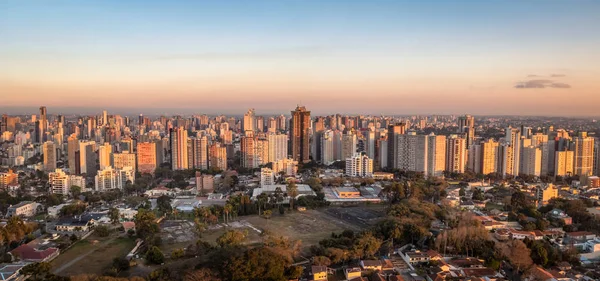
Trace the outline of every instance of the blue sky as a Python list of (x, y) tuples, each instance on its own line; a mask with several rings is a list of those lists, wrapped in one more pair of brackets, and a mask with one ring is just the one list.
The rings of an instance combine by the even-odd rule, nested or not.
[[(545, 114), (559, 111), (563, 114), (595, 114), (595, 108), (589, 106), (565, 108), (565, 96), (580, 97), (598, 103), (597, 83), (600, 37), (600, 2), (595, 1), (105, 1), (0, 1), (0, 79), (0, 93), (7, 97), (5, 106), (34, 106), (42, 102), (50, 106), (115, 106), (137, 108), (195, 108), (236, 112), (251, 107), (268, 112), (287, 111), (300, 101), (316, 111), (375, 113), (474, 113), (513, 114), (526, 111), (531, 114)], [(567, 88), (516, 88), (515, 85), (541, 85), (527, 82), (535, 77), (570, 86)], [(519, 106), (514, 106), (514, 99), (520, 99)]]

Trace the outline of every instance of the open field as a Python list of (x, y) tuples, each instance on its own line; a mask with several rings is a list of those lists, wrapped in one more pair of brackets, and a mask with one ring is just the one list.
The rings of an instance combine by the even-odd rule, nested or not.
[(71, 248), (57, 257), (51, 264), (54, 272), (60, 275), (67, 276), (81, 274), (96, 274), (101, 275), (105, 269), (111, 265), (114, 258), (119, 257), (125, 257), (128, 252), (135, 246), (135, 240), (125, 237), (111, 237), (101, 238), (92, 236), (87, 239), (80, 241)]

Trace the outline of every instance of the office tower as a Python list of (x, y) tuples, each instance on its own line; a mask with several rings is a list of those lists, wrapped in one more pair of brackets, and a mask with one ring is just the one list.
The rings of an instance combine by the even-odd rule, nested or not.
[(594, 138), (587, 135), (587, 132), (581, 132), (574, 140), (574, 171), (574, 175), (587, 177), (593, 175), (594, 149)]
[(375, 132), (371, 129), (370, 129), (364, 133), (365, 137), (365, 150), (368, 157), (372, 159), (375, 159), (376, 153), (375, 154), (376, 148), (376, 136)]
[(122, 153), (117, 153), (113, 154), (113, 167), (116, 169), (122, 169), (126, 167), (131, 167), (135, 173), (136, 171), (136, 156), (135, 154), (125, 151)]
[(325, 165), (330, 165), (334, 163), (335, 162), (335, 158), (334, 153), (335, 155), (334, 146), (334, 132), (331, 130), (326, 130), (321, 136), (320, 145), (321, 149), (320, 162)]
[(125, 167), (121, 169), (114, 169), (111, 167), (107, 167), (99, 172), (95, 177), (95, 191), (103, 191), (111, 189), (123, 189), (126, 185), (127, 181), (134, 182), (135, 180), (135, 172), (132, 167)]
[(97, 158), (96, 153), (96, 143), (93, 141), (79, 141), (79, 158), (80, 170), (79, 168), (81, 174), (86, 174), (87, 177), (93, 177), (97, 174), (96, 162)]
[(76, 153), (79, 149), (79, 141), (76, 134), (72, 134), (68, 137), (67, 148), (68, 152), (67, 150), (69, 172), (72, 174), (79, 174), (78, 167), (76, 159)]
[(519, 130), (514, 128), (508, 127), (506, 130), (505, 140), (507, 145), (508, 145), (504, 151), (503, 171), (503, 175), (507, 175), (518, 176), (520, 164), (519, 160), (520, 154), (521, 156), (520, 149), (521, 145), (519, 144), (521, 139)]
[(437, 136), (431, 133), (427, 138), (427, 168), (425, 174), (426, 176), (439, 177), (443, 176), (443, 173), (445, 169), (446, 161), (446, 136)]
[(573, 175), (574, 167), (574, 151), (555, 151), (555, 165), (554, 172), (555, 176), (559, 176), (564, 177)]
[(109, 143), (105, 142), (103, 145), (99, 146), (98, 150), (99, 162), (100, 169), (102, 170), (107, 167), (112, 165), (112, 145)]
[(274, 162), (282, 159), (286, 159), (288, 155), (288, 135), (284, 134), (269, 134), (268, 137), (269, 152), (268, 153), (269, 157), (268, 162)]
[(243, 117), (242, 124), (242, 132), (244, 133), (248, 131), (255, 131), (255, 127), (256, 123), (255, 118), (255, 113), (254, 109), (249, 109), (248, 112), (245, 113)]
[(358, 143), (357, 137), (353, 130), (347, 130), (342, 136), (342, 159), (347, 159), (352, 157), (356, 154), (357, 150), (357, 141)]
[[(476, 169), (475, 172), (485, 175), (498, 172), (498, 166), (497, 168), (499, 154), (498, 147), (499, 147), (499, 143), (492, 139), (487, 139), (489, 140), (483, 141), (479, 144), (480, 148), (480, 164), (478, 165), (479, 169)], [(468, 156), (471, 157), (471, 155)]]
[(172, 170), (183, 170), (188, 169), (188, 158), (187, 143), (188, 135), (187, 130), (182, 126), (170, 130), (170, 136), (171, 158), (171, 162)]
[(521, 174), (536, 176), (541, 176), (542, 156), (541, 149), (537, 147), (533, 146), (528, 146), (523, 148), (523, 156), (521, 160), (522, 164), (522, 169)]
[(56, 169), (56, 165), (57, 157), (56, 152), (57, 150), (54, 143), (51, 141), (45, 141), (43, 145), (43, 158), (44, 170), (50, 172), (48, 171), (53, 171)]
[(290, 148), (292, 159), (302, 163), (306, 163), (310, 161), (309, 157), (310, 155), (309, 146), (310, 148), (310, 128), (311, 122), (310, 115), (310, 111), (307, 111), (304, 106), (298, 106), (295, 110), (291, 112), (292, 117), (290, 121)]
[(397, 141), (397, 135), (405, 134), (406, 128), (406, 123), (399, 123), (394, 125), (389, 125), (387, 135), (388, 135), (387, 142), (388, 147), (387, 152), (387, 168), (398, 169), (398, 156), (397, 146), (398, 148)]
[[(549, 171), (550, 171), (549, 167), (550, 159), (550, 149), (548, 139), (548, 135), (537, 133), (531, 136), (531, 145), (540, 148), (541, 152), (541, 175), (548, 175)], [(552, 165), (554, 164), (552, 161)]]
[(463, 115), (465, 116), (460, 116), (458, 119), (458, 133), (464, 135), (467, 141), (467, 149), (472, 145), (474, 140), (475, 136), (474, 117), (470, 115)]
[(214, 143), (209, 147), (210, 167), (211, 168), (218, 169), (223, 171), (227, 170), (227, 152), (226, 147), (223, 146), (219, 143)]
[(450, 172), (459, 173), (464, 173), (466, 165), (467, 157), (466, 143), (466, 139), (460, 137), (456, 135), (452, 135), (447, 138), (446, 159), (446, 170)]
[(368, 177), (372, 176), (373, 172), (373, 160), (368, 157), (369, 156), (358, 154), (358, 153), (353, 156), (346, 159), (346, 167), (345, 172), (346, 176), (355, 177)]
[(396, 135), (396, 139), (395, 143), (397, 144), (395, 157), (398, 158), (393, 162), (397, 163), (396, 169), (404, 171), (426, 172), (428, 166), (427, 162), (428, 136), (412, 134), (404, 134)]
[(297, 173), (298, 165), (298, 161), (293, 160), (288, 158), (289, 159), (283, 159), (272, 163), (272, 169), (275, 174), (280, 174), (278, 173), (283, 172), (284, 175), (289, 176), (295, 176)]
[(48, 124), (46, 106), (42, 106), (41, 108), (40, 106), (40, 112), (39, 129), (38, 142), (41, 143), (45, 141), (45, 137), (47, 130), (47, 128)]
[(269, 168), (261, 168), (261, 172), (260, 183), (261, 187), (262, 187), (275, 184), (275, 176), (273, 170)]
[(143, 174), (146, 173), (153, 175), (157, 167), (157, 162), (158, 164), (157, 158), (156, 143), (152, 142), (137, 142), (137, 163), (138, 171)]

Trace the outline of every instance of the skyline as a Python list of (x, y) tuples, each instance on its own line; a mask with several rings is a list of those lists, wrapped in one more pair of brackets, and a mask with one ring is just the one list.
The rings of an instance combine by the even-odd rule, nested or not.
[(539, 2), (522, 2), (512, 1), (475, 3), (464, 1), (457, 4), (436, 1), (410, 2), (389, 1), (337, 3), (333, 1), (278, 1), (211, 3), (143, 1), (45, 2), (0, 2), (0, 27), (0, 34), (4, 39), (0, 46), (0, 92), (3, 96), (1, 111), (44, 106), (51, 108), (85, 108), (122, 109), (134, 113), (160, 114), (165, 112), (241, 114), (250, 107), (266, 114), (286, 113), (297, 104), (303, 104), (317, 114), (336, 113), (356, 113), (380, 115), (441, 114), (573, 116), (599, 116), (596, 105), (600, 100), (600, 86), (595, 80), (600, 71), (592, 62), (600, 61), (600, 36), (595, 36), (594, 26), (600, 26), (600, 2), (581, 1), (574, 5), (567, 1)]

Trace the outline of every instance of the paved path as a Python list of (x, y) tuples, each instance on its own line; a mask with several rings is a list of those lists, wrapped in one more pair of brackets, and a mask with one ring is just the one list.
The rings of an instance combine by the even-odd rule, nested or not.
[(65, 270), (84, 258), (90, 255), (96, 251), (96, 250), (100, 249), (102, 245), (106, 245), (106, 244), (110, 243), (118, 237), (112, 237), (112, 238), (103, 242), (101, 246), (96, 248), (91, 250), (88, 252), (78, 256), (78, 257), (64, 264), (55, 270), (54, 271), (53, 273), (57, 275), (61, 272)]

